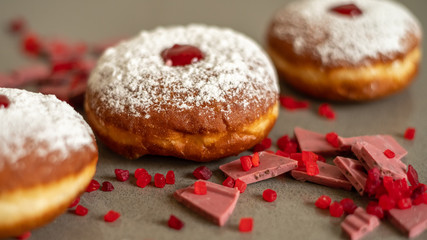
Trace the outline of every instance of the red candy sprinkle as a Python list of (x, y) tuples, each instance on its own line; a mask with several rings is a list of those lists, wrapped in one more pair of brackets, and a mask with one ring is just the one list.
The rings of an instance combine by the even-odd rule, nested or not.
[(341, 200), (340, 203), (343, 207), (343, 210), (348, 214), (353, 214), (357, 207), (357, 206), (352, 199), (348, 198), (345, 198)]
[(394, 158), (395, 157), (395, 153), (389, 149), (387, 149), (384, 151), (384, 155), (388, 158)]
[(334, 120), (335, 118), (335, 113), (332, 109), (329, 104), (325, 103), (324, 103), (320, 105), (318, 111), (319, 115), (328, 118), (326, 119)]
[(80, 201), (80, 196), (75, 199), (73, 201), (69, 206), (68, 208), (72, 208), (76, 206)]
[(252, 167), (252, 160), (250, 156), (242, 156), (241, 158), (240, 156), (241, 165), (243, 170), (245, 171), (249, 171)]
[(252, 157), (251, 159), (252, 163), (253, 168), (254, 167), (258, 167), (260, 164), (259, 153), (257, 152), (255, 152)]
[(146, 169), (142, 168), (137, 168), (134, 173), (135, 178), (138, 179), (140, 176), (145, 175), (149, 175), (148, 171)]
[(9, 31), (13, 33), (21, 33), (24, 29), (25, 31), (26, 25), (26, 21), (22, 18), (14, 18), (16, 19), (12, 19), (9, 23)]
[(247, 184), (239, 179), (235, 180), (235, 185), (234, 187), (238, 189), (241, 192), (239, 193), (243, 193), (246, 190), (247, 186)]
[(309, 105), (308, 101), (299, 101), (289, 96), (280, 96), (279, 99), (280, 102), (283, 107), (289, 110), (304, 109), (308, 108), (309, 106)]
[(295, 140), (291, 139), (290, 139), (288, 135), (284, 135), (278, 139), (277, 144), (279, 148), (279, 149), (288, 154), (295, 153), (297, 152), (298, 146), (297, 142)]
[(421, 183), (416, 186), (417, 187), (412, 186), (413, 189), (412, 190), (411, 198), (414, 199), (415, 199), (422, 194), (426, 192), (427, 188), (427, 186), (425, 184), (421, 184)]
[(232, 188), (234, 188), (235, 182), (233, 178), (229, 177), (228, 177), (223, 181), (222, 185)]
[(113, 222), (117, 220), (120, 216), (120, 213), (116, 212), (112, 210), (111, 210), (104, 215), (104, 221), (107, 222)]
[(6, 98), (8, 97), (4, 95), (0, 95), (0, 108), (8, 108), (8, 107), (10, 104), (10, 102), (8, 98)]
[(28, 33), (30, 34), (25, 35), (22, 40), (22, 47), (24, 52), (30, 55), (34, 55), (33, 56), (39, 55), (41, 51), (42, 45), (37, 35), (33, 33)]
[(102, 187), (101, 190), (103, 191), (107, 191), (107, 192), (115, 190), (114, 189), (114, 187), (111, 182), (105, 181), (102, 183)]
[(409, 198), (403, 198), (401, 199), (397, 202), (397, 205), (400, 210), (401, 209), (407, 209), (412, 207), (412, 200)]
[(242, 232), (251, 232), (253, 228), (253, 218), (241, 218), (239, 224), (239, 231)]
[(379, 198), (379, 203), (378, 203), (380, 207), (384, 210), (390, 210), (394, 208), (396, 204), (395, 200), (387, 195), (385, 194)]
[(415, 132), (416, 132), (415, 128), (408, 127), (410, 128), (407, 128), (404, 134), (404, 138), (408, 140), (413, 140), (415, 136)]
[(173, 229), (178, 230), (182, 229), (184, 225), (184, 223), (179, 219), (175, 216), (174, 215), (170, 215), (170, 217), (168, 221), (168, 226)]
[(164, 175), (159, 173), (156, 173), (154, 177), (154, 183), (157, 188), (164, 188), (166, 184), (166, 181)]
[(341, 217), (343, 215), (344, 211), (343, 207), (339, 202), (335, 201), (329, 206), (329, 211), (331, 216), (336, 217)]
[(212, 175), (212, 171), (208, 168), (206, 166), (202, 166), (197, 168), (193, 171), (193, 175), (197, 178), (196, 179), (208, 180), (210, 179)]
[(161, 55), (164, 61), (167, 66), (183, 66), (191, 64), (197, 62), (202, 59), (204, 58), (204, 56), (200, 49), (194, 46), (190, 45), (184, 45), (176, 44), (169, 48), (166, 49), (161, 52)]
[(332, 146), (336, 148), (340, 147), (340, 144), (338, 139), (338, 135), (334, 132), (329, 132), (331, 133), (327, 133), (325, 137), (326, 137), (326, 141)]
[(307, 174), (311, 176), (315, 176), (316, 175), (320, 172), (316, 162), (317, 162), (317, 158), (318, 158), (316, 154), (312, 152), (308, 151), (303, 151), (301, 154), (302, 162), (304, 163), (306, 170)]
[(329, 207), (331, 203), (331, 198), (329, 196), (323, 195), (321, 196), (316, 200), (315, 205), (317, 207), (323, 209), (325, 209), (329, 208)]
[(142, 175), (137, 179), (136, 184), (137, 186), (141, 188), (144, 188), (151, 182), (152, 176), (148, 174), (146, 175)]
[(285, 157), (290, 158), (290, 154), (285, 152), (281, 150), (277, 150), (275, 154), (281, 156)]
[(418, 186), (419, 182), (418, 178), (418, 174), (416, 170), (414, 169), (412, 165), (408, 165), (408, 169), (407, 176), (409, 183), (410, 181), (411, 186)]
[(129, 176), (129, 171), (127, 170), (119, 169), (115, 169), (115, 173), (116, 177), (117, 180), (123, 182), (127, 180), (128, 180)]
[(194, 193), (198, 195), (206, 195), (207, 193), (207, 191), (206, 182), (200, 181), (196, 181), (194, 184)]
[(377, 188), (381, 185), (380, 174), (380, 173), (379, 169), (375, 168), (368, 170), (368, 175), (367, 180), (365, 186), (365, 191), (368, 195), (369, 196), (374, 196), (376, 193)]
[(80, 216), (84, 216), (88, 213), (88, 209), (84, 207), (81, 205), (77, 205), (76, 209), (75, 210), (75, 214)]
[(276, 191), (275, 191), (271, 189), (266, 189), (265, 191), (264, 189), (263, 195), (263, 199), (268, 202), (274, 202), (276, 200), (277, 196), (277, 195)]
[(100, 186), (99, 182), (93, 179), (92, 179), (87, 188), (86, 187), (86, 192), (92, 192), (97, 190), (101, 187)]
[(422, 204), (422, 203), (427, 204), (427, 193), (422, 193), (422, 194), (418, 196), (418, 197), (413, 200), (413, 205), (417, 205)]
[(384, 213), (382, 209), (376, 202), (370, 201), (366, 209), (367, 213), (377, 216), (380, 220), (381, 219), (384, 217)]
[(344, 15), (351, 17), (355, 17), (361, 15), (363, 11), (354, 4), (344, 4), (346, 5), (342, 5), (331, 8), (330, 11), (332, 11), (339, 14)]
[(171, 170), (167, 172), (166, 177), (166, 184), (175, 184), (175, 176), (174, 171)]
[(25, 240), (30, 238), (31, 236), (31, 232), (26, 232), (22, 234), (21, 235), (16, 237), (16, 239), (21, 240)]
[(261, 142), (255, 145), (253, 149), (254, 152), (259, 152), (264, 151), (271, 147), (272, 143), (272, 140), (269, 138), (264, 138)]

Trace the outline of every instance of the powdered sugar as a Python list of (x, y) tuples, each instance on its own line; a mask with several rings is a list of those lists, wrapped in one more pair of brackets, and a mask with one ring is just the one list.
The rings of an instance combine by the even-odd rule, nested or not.
[[(421, 37), (421, 28), (415, 17), (404, 7), (397, 3), (385, 0), (303, 0), (293, 2), (276, 13), (275, 20), (279, 22), (274, 29), (274, 33), (280, 38), (286, 40), (292, 39), (295, 52), (301, 54), (306, 52), (315, 54), (325, 64), (332, 64), (336, 62), (343, 61), (355, 64), (364, 64), (368, 58), (388, 57), (396, 53), (405, 53), (409, 47), (404, 40), (408, 32), (413, 32), (417, 37)], [(362, 14), (354, 17), (345, 16), (329, 11), (332, 7), (353, 3), (362, 10)]]
[[(183, 27), (158, 28), (152, 31), (143, 31), (136, 37), (107, 50), (99, 61), (89, 80), (89, 89), (98, 95), (101, 101), (107, 105), (112, 110), (120, 113), (125, 111), (134, 116), (150, 117), (149, 112), (154, 111), (159, 112), (169, 108), (179, 112), (196, 107), (209, 109), (209, 104), (218, 103), (224, 103), (234, 98), (233, 104), (237, 104), (246, 109), (250, 103), (256, 102), (260, 105), (277, 97), (278, 89), (277, 77), (269, 59), (255, 42), (244, 36), (231, 30), (201, 25), (190, 25)], [(190, 65), (175, 67), (166, 66), (160, 54), (163, 50), (175, 44), (188, 44), (198, 47), (205, 55), (204, 59)], [(227, 112), (226, 104), (221, 112)]]
[[(80, 115), (70, 106), (64, 102), (58, 100), (55, 96), (29, 92), (24, 90), (5, 88), (0, 88), (0, 94), (7, 96), (10, 101), (9, 108), (0, 108), (0, 170), (5, 162), (12, 164), (16, 163), (21, 158), (34, 151), (40, 156), (44, 157), (50, 152), (55, 151), (59, 151), (63, 158), (53, 159), (56, 161), (66, 158), (71, 150), (77, 150), (85, 146), (95, 149), (92, 138), (93, 132)], [(25, 142), (27, 144), (24, 148)]]

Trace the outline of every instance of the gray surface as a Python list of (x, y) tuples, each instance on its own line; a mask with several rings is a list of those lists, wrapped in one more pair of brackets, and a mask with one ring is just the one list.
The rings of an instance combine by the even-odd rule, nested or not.
[[(32, 232), (32, 239), (220, 239), (339, 239), (346, 238), (339, 227), (340, 219), (330, 217), (327, 212), (316, 209), (313, 203), (318, 196), (326, 194), (337, 200), (347, 197), (353, 198), (358, 205), (366, 206), (367, 200), (356, 193), (333, 189), (309, 183), (300, 183), (287, 176), (283, 176), (250, 185), (240, 198), (234, 212), (225, 227), (219, 227), (205, 220), (172, 199), (173, 192), (194, 182), (191, 172), (201, 164), (170, 158), (146, 157), (133, 161), (125, 160), (99, 144), (100, 158), (95, 179), (101, 182), (107, 180), (112, 182), (116, 189), (112, 192), (101, 192), (85, 193), (82, 197), (82, 204), (89, 208), (89, 214), (83, 218), (67, 212), (47, 226)], [(35, 31), (43, 35), (57, 35), (77, 40), (96, 41), (111, 37), (133, 35), (143, 29), (150, 29), (158, 25), (181, 24), (196, 22), (230, 27), (242, 32), (262, 43), (268, 21), (274, 11), (286, 1), (205, 1), (102, 1), (21, 1), (0, 1), (0, 24), (4, 24), (10, 19), (18, 15), (26, 17)], [(344, 136), (384, 133), (393, 135), (409, 152), (405, 162), (414, 166), (418, 170), (421, 182), (427, 182), (427, 164), (426, 160), (427, 134), (425, 103), (427, 88), (425, 69), (427, 65), (425, 60), (420, 74), (410, 88), (393, 97), (371, 103), (357, 104), (332, 104), (337, 114), (337, 121), (328, 121), (317, 116), (316, 110), (320, 102), (312, 100), (310, 110), (288, 112), (281, 109), (280, 116), (270, 136), (275, 142), (282, 134), (291, 134), (295, 125), (321, 132), (335, 131)], [(159, 189), (152, 186), (142, 189), (135, 186), (135, 179), (122, 183), (114, 180), (114, 168), (121, 168), (133, 171), (139, 167), (145, 168), (152, 174), (159, 172), (164, 174), (169, 170), (175, 170), (177, 181), (175, 185)], [(15, 40), (3, 31), (0, 34), (0, 72), (28, 63), (28, 59), (21, 57)], [(403, 235), (384, 220), (380, 227), (364, 239), (406, 239)], [(420, 18), (426, 33), (427, 21), (425, 0), (403, 1)], [(241, 217), (254, 217), (254, 231), (249, 234), (239, 233), (237, 226)], [(180, 232), (169, 229), (166, 224), (170, 214), (175, 214), (187, 224)], [(219, 183), (225, 179), (217, 166), (235, 158), (230, 158), (205, 165), (215, 171), (211, 181)], [(120, 212), (123, 216), (115, 223), (104, 223), (103, 216), (110, 208)], [(278, 199), (271, 204), (262, 200), (262, 191), (270, 187), (278, 192)], [(417, 128), (416, 139), (412, 142), (403, 139), (402, 134), (409, 125)], [(282, 86), (282, 92), (300, 97), (296, 93)], [(417, 238), (427, 239), (427, 231)]]

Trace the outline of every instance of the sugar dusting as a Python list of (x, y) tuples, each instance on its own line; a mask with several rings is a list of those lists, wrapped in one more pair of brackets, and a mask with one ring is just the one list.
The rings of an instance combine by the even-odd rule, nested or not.
[[(34, 93), (22, 90), (7, 88), (0, 88), (0, 94), (8, 97), (10, 104), (8, 108), (0, 108), (0, 170), (7, 160), (10, 164), (15, 164), (22, 157), (33, 151), (37, 154), (42, 157), (46, 156), (49, 152), (58, 151), (62, 156), (54, 160), (59, 161), (67, 157), (71, 150), (77, 150), (85, 146), (95, 148), (92, 137), (93, 133), (80, 114), (79, 114), (69, 105), (59, 100), (54, 95), (45, 95), (38, 93)], [(32, 143), (24, 148), (23, 145), (30, 139)]]
[[(368, 58), (388, 57), (395, 53), (406, 53), (408, 46), (403, 42), (407, 33), (412, 32), (421, 37), (421, 27), (416, 18), (403, 6), (397, 3), (385, 0), (304, 0), (293, 2), (277, 12), (274, 19), (282, 24), (275, 25), (274, 32), (280, 38), (286, 40), (292, 39), (295, 52), (299, 54), (306, 52), (314, 53), (325, 64), (333, 64), (340, 61), (344, 61), (355, 64), (364, 64)], [(333, 7), (349, 3), (353, 3), (361, 9), (363, 14), (353, 18), (328, 11)]]
[[(233, 98), (235, 104), (247, 109), (250, 102), (260, 105), (271, 102), (273, 98), (277, 98), (278, 86), (276, 74), (269, 59), (262, 49), (253, 41), (245, 36), (232, 30), (195, 24), (182, 27), (178, 26), (154, 29), (153, 31), (144, 31), (134, 38), (106, 51), (100, 59), (89, 80), (89, 89), (99, 95), (101, 101), (114, 111), (120, 113), (125, 111), (134, 116), (142, 116), (150, 119), (149, 111), (160, 112), (170, 108), (176, 111), (183, 111), (195, 108), (205, 108), (210, 111), (209, 104), (226, 103)], [(206, 55), (203, 60), (186, 66), (172, 67), (166, 65), (160, 55), (161, 51), (175, 44), (188, 44), (198, 47)], [(221, 110), (226, 116), (229, 108), (224, 104)]]

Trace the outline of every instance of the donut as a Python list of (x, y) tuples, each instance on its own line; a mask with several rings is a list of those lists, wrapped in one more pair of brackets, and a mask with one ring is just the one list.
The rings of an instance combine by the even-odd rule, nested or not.
[(159, 27), (150, 31), (143, 31), (135, 37), (106, 50), (99, 60), (89, 79), (85, 99), (85, 109), (89, 123), (101, 141), (114, 151), (130, 159), (134, 159), (147, 154), (173, 157), (201, 162), (209, 161), (237, 154), (250, 148), (267, 136), (278, 116), (278, 84), (277, 75), (269, 57), (254, 41), (245, 36), (230, 29), (198, 24), (192, 24), (184, 26)]
[(81, 116), (68, 104), (59, 100), (52, 95), (47, 95), (9, 88), (0, 88), (0, 238), (17, 236), (32, 229), (46, 224), (65, 211), (73, 200), (85, 190), (95, 173), (98, 156), (97, 147), (93, 133), (88, 125)]
[(358, 1), (340, 0), (302, 0), (289, 3), (275, 13), (267, 30), (266, 37), (266, 49), (272, 59), (282, 81), (302, 92), (316, 98), (337, 101), (357, 102), (378, 99), (398, 92), (406, 88), (410, 84), (417, 74), (421, 57), (421, 46), (422, 31), (418, 20), (403, 6), (395, 2), (384, 0), (362, 0)]

